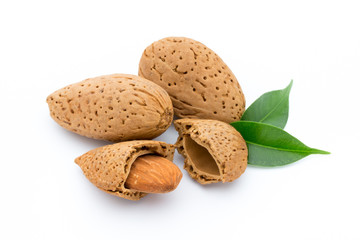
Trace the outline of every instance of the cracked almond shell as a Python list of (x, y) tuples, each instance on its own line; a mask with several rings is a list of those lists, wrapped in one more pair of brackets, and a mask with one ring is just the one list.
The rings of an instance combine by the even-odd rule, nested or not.
[(206, 184), (218, 182), (231, 182), (240, 177), (244, 172), (247, 166), (247, 158), (248, 154), (246, 142), (238, 131), (229, 124), (215, 120), (189, 119), (180, 119), (173, 122), (179, 134), (179, 136), (175, 145), (179, 153), (185, 158), (184, 163), (184, 167), (191, 177), (202, 184)]
[(171, 101), (166, 91), (154, 83), (141, 77), (132, 75), (122, 74), (112, 74), (88, 79), (65, 87), (56, 91), (47, 97), (51, 117), (61, 126), (68, 130), (87, 137), (115, 142), (120, 141), (142, 139), (151, 139), (156, 137), (163, 133), (171, 124), (173, 116), (173, 109)]
[(164, 88), (169, 94), (173, 103), (175, 115), (181, 118), (212, 119), (223, 121), (228, 123), (240, 120), (245, 108), (245, 99), (241, 88), (235, 76), (229, 68), (217, 54), (200, 42), (188, 38), (180, 37), (168, 37), (155, 42), (146, 48), (141, 58), (139, 65), (139, 75), (154, 82)]
[(90, 151), (75, 159), (75, 163), (79, 165), (87, 179), (97, 187), (102, 190), (110, 194), (130, 200), (138, 200), (148, 194), (139, 191), (127, 189), (125, 183), (131, 169), (133, 162), (140, 156), (150, 154), (158, 155), (172, 161), (175, 149), (173, 145), (158, 141), (146, 140), (139, 141), (132, 141), (122, 142), (97, 148)]

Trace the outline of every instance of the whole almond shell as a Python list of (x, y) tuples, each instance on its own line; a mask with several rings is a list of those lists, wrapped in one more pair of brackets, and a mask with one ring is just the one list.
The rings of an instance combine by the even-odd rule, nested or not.
[(132, 75), (120, 74), (112, 74), (88, 79), (65, 87), (49, 95), (47, 99), (51, 117), (61, 126), (68, 130), (87, 137), (117, 142), (118, 141), (145, 139), (151, 139), (156, 137), (163, 133), (171, 124), (173, 116), (173, 109), (171, 101), (166, 91), (154, 83), (141, 77)]
[(168, 37), (155, 42), (146, 48), (140, 60), (139, 67), (139, 75), (154, 82), (164, 88), (169, 94), (173, 103), (175, 115), (181, 118), (214, 119), (230, 123), (240, 119), (245, 109), (245, 99), (241, 88), (236, 78), (230, 69), (216, 53), (201, 43), (192, 39), (181, 37)]

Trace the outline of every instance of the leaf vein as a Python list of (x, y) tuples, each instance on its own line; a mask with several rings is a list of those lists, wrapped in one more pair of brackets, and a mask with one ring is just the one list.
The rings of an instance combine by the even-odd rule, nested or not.
[(264, 145), (257, 143), (246, 140), (246, 143), (251, 144), (262, 147), (275, 150), (287, 152), (304, 153), (312, 154), (315, 153), (328, 153), (325, 151), (319, 150), (317, 149), (309, 148), (309, 150), (305, 150), (291, 149), (280, 148), (267, 145)]
[(278, 109), (278, 108), (285, 99), (286, 101), (286, 97), (289, 95), (287, 94), (290, 90), (292, 85), (292, 81), (291, 80), (290, 86), (288, 86), (285, 90), (287, 91), (281, 90), (280, 90), (282, 94), (281, 99), (274, 108), (263, 117), (259, 122), (262, 122), (271, 115), (274, 111)]

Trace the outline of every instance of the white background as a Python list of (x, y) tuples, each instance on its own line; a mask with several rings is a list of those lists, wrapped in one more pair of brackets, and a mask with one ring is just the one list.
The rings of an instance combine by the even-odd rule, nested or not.
[[(151, 1), (0, 1), (0, 75), (1, 145), (0, 184), (2, 196), (0, 200), (0, 239), (269, 239), (360, 239), (360, 172), (359, 142), (360, 23), (360, 6), (359, 1)], [(149, 195), (140, 201), (134, 202), (108, 195), (90, 184), (73, 160), (88, 150), (108, 143), (78, 136), (61, 128), (50, 118), (46, 100), (47, 95), (64, 86), (91, 77), (114, 73), (137, 74), (138, 63), (144, 49), (154, 41), (170, 36), (186, 36), (202, 42), (216, 52), (228, 65), (236, 75), (244, 91), (248, 106), (264, 92), (284, 88), (293, 78), (294, 82), (290, 98), (290, 115), (286, 130), (309, 146), (329, 151), (332, 155), (313, 155), (288, 166), (268, 169), (264, 168), (248, 167), (244, 175), (233, 183), (202, 186), (193, 181), (183, 169), (183, 179), (176, 191), (162, 195)], [(173, 144), (176, 140), (177, 134), (172, 127), (158, 138)], [(182, 157), (176, 154), (175, 163), (182, 168)]]

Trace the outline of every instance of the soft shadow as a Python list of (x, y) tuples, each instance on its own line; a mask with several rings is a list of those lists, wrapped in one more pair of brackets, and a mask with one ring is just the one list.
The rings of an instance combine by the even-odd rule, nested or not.
[(139, 206), (143, 206), (151, 208), (151, 209), (159, 207), (163, 207), (165, 204), (169, 204), (169, 197), (165, 196), (167, 194), (149, 194), (145, 196), (139, 200), (135, 201), (130, 200), (115, 196), (99, 190), (102, 192), (97, 192), (97, 197), (99, 200), (100, 204), (108, 204), (119, 207), (124, 208), (138, 208)]
[(178, 135), (177, 131), (175, 129), (173, 122), (172, 123), (168, 129), (163, 133), (159, 136), (153, 139), (153, 140), (167, 142), (165, 143), (175, 144), (176, 140), (177, 142)]
[(239, 176), (241, 177), (237, 179), (232, 182), (221, 183), (223, 182), (214, 183), (206, 185), (201, 185), (202, 188), (206, 190), (213, 191), (233, 191), (233, 189), (237, 188), (241, 185), (242, 185), (246, 176)]
[(292, 163), (280, 166), (260, 166), (252, 165), (248, 165), (247, 168), (254, 169), (259, 169), (263, 170), (262, 169), (266, 170), (273, 169), (283, 169), (291, 167), (301, 163), (301, 161), (307, 160), (305, 159), (301, 159), (297, 161)]

